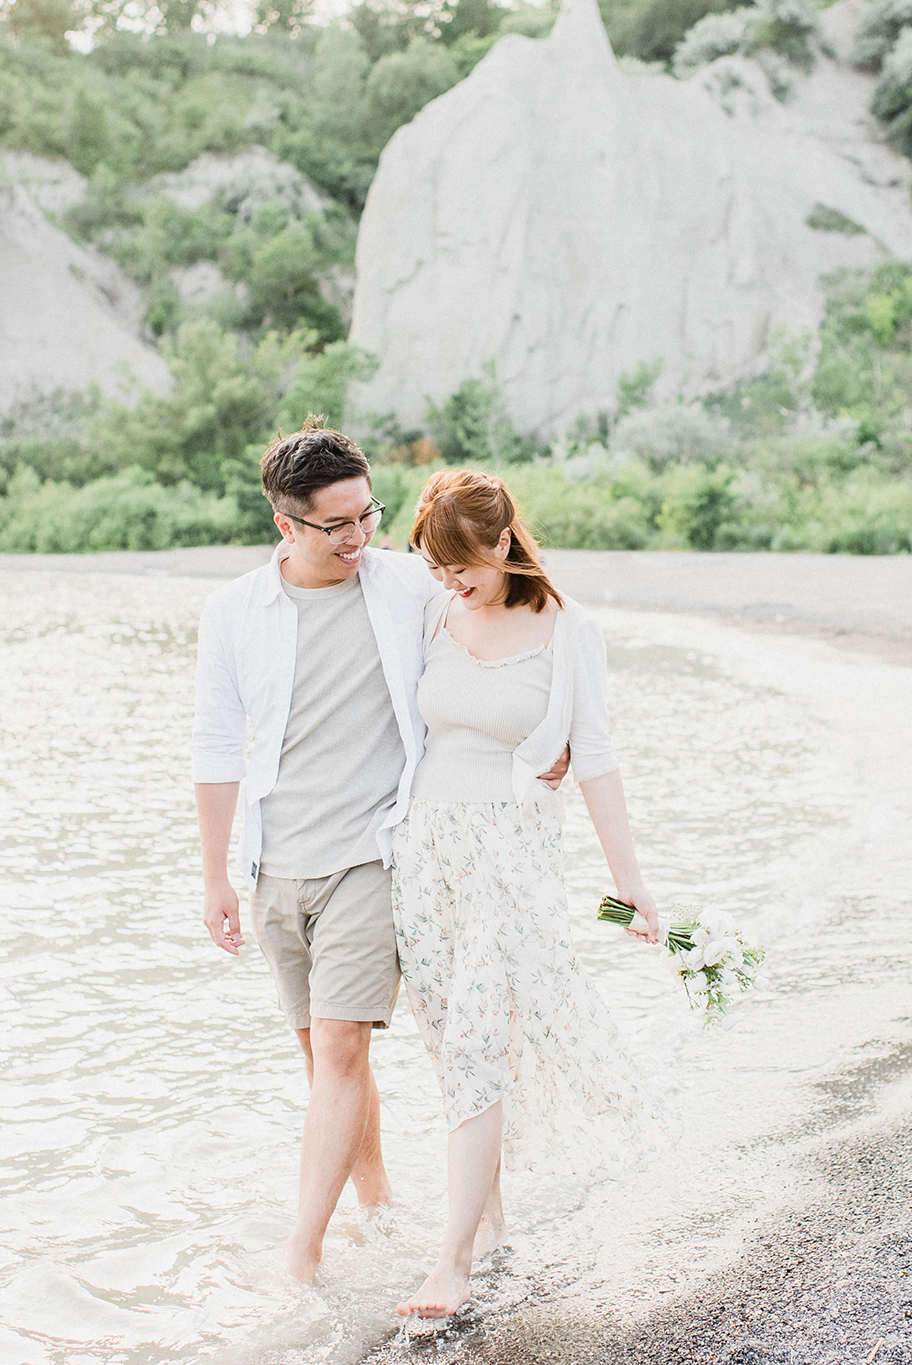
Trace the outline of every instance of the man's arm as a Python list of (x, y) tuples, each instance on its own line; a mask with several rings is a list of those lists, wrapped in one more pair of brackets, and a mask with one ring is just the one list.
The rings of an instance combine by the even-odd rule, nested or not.
[(539, 775), (538, 780), (553, 790), (557, 790), (568, 771), (570, 764), (570, 745), (566, 744), (560, 756), (547, 772)]
[(204, 884), (204, 922), (215, 944), (234, 956), (244, 942), (240, 930), (238, 897), (228, 877), (227, 865), (232, 826), (238, 799), (240, 782), (195, 783), (195, 793), (201, 841)]

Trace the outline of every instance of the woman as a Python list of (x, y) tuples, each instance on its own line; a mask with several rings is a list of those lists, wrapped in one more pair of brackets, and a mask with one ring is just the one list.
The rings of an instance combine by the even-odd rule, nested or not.
[(446, 590), (431, 602), (426, 619), (425, 664), (417, 700), (428, 729), (426, 753), (416, 773), (409, 814), (394, 833), (394, 909), (402, 969), (413, 1011), (442, 1083), (448, 1124), (449, 1221), (437, 1266), (416, 1294), (397, 1308), (401, 1315), (446, 1317), (468, 1300), (473, 1247), (481, 1222), (495, 1242), (504, 1237), (498, 1170), (502, 1143), (506, 1156), (596, 1175), (617, 1169), (655, 1145), (659, 1130), (635, 1069), (617, 1045), (617, 1032), (572, 949), (561, 863), (559, 797), (535, 777), (549, 768), (569, 740), (573, 767), (621, 899), (637, 907), (649, 923), (648, 942), (658, 941), (657, 907), (643, 883), (632, 842), (621, 783), (607, 730), (605, 646), (599, 627), (577, 604), (559, 595), (540, 566), (536, 547), (501, 480), (475, 471), (436, 473), (422, 493), (411, 540)]

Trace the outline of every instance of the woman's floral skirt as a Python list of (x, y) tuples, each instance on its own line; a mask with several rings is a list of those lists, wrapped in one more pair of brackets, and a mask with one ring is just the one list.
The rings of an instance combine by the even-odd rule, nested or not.
[(449, 1130), (502, 1099), (504, 1106), (504, 1150), (508, 1165), (597, 1178), (616, 1174), (668, 1144), (667, 1129), (647, 1084), (621, 1044), (615, 1024), (573, 949), (563, 876), (560, 825), (548, 814), (523, 815), (514, 803), (452, 803), (418, 800), (394, 832), (394, 916), (403, 975), (414, 1014), (440, 1080)]

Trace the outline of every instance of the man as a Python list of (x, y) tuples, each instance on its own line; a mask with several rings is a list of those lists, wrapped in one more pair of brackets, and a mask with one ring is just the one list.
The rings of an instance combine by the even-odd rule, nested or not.
[[(307, 1284), (315, 1277), (327, 1224), (349, 1176), (363, 1206), (377, 1206), (392, 1197), (380, 1149), (379, 1100), (368, 1058), (371, 1029), (388, 1027), (400, 982), (390, 901), (390, 830), (406, 813), (412, 776), (423, 749), (424, 729), (415, 698), (421, 670), (424, 607), (440, 589), (420, 558), (367, 549), (384, 509), (372, 497), (368, 462), (354, 442), (309, 417), (302, 430), (273, 443), (262, 458), (262, 484), (282, 540), (269, 564), (218, 590), (208, 599), (201, 619), (193, 768), (202, 845), (206, 925), (215, 944), (235, 956), (242, 945), (237, 895), (228, 877), (227, 854), (241, 780), (246, 776), (245, 820), (239, 855), (256, 936), (276, 981), (279, 999), (304, 1052), (311, 1090), (302, 1138), (299, 1210), (285, 1254), (290, 1272)], [(253, 728), (253, 751), (245, 764), (248, 718)], [(556, 784), (568, 765), (564, 761), (548, 778)]]

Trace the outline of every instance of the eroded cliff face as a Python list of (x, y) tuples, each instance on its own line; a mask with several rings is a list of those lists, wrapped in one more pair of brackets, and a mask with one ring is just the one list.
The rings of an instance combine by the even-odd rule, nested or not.
[[(659, 391), (706, 392), (759, 368), (776, 328), (814, 328), (822, 312), (821, 276), (842, 267), (863, 267), (892, 256), (912, 257), (909, 163), (884, 147), (868, 110), (872, 81), (848, 67), (845, 55), (857, 0), (844, 0), (824, 15), (835, 58), (820, 56), (811, 77), (797, 76), (795, 94), (785, 105), (773, 99), (755, 62), (725, 57), (687, 81), (619, 68), (592, 0), (573, 0), (546, 41), (506, 36), (463, 83), (435, 100), (395, 134), (383, 154), (360, 227), (352, 340), (378, 354), (377, 376), (355, 396), (360, 412), (394, 412), (405, 426), (420, 423), (428, 396), (438, 403), (493, 359), (511, 417), (521, 430), (560, 431), (580, 415), (610, 408), (619, 375), (642, 361), (663, 360)], [(807, 224), (819, 204), (853, 222), (861, 231), (822, 230)]]
[(82, 391), (93, 380), (108, 394), (120, 393), (130, 375), (159, 392), (167, 392), (172, 382), (168, 368), (153, 344), (143, 336), (141, 293), (112, 260), (78, 245), (48, 219), (82, 197), (85, 181), (68, 163), (47, 161), (27, 153), (0, 152), (0, 413), (37, 392)]

